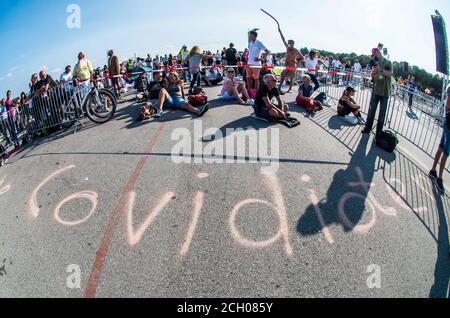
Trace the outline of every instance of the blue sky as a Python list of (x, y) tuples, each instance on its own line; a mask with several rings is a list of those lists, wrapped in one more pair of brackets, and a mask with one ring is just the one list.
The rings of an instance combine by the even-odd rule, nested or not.
[[(197, 44), (203, 49), (216, 50), (233, 41), (240, 50), (246, 46), (246, 34), (249, 29), (260, 28), (260, 40), (273, 52), (284, 51), (275, 24), (258, 10), (264, 8), (280, 19), (286, 37), (296, 40), (298, 47), (318, 48), (332, 51), (365, 54), (380, 42), (389, 48), (392, 60), (405, 60), (433, 72), (435, 68), (435, 55), (433, 31), (430, 16), (437, 8), (450, 26), (450, 0), (299, 0), (282, 0), (278, 6), (274, 0), (247, 1), (233, 0), (222, 2), (203, 0), (180, 1), (120, 0), (0, 0), (0, 96), (4, 95), (7, 89), (12, 89), (15, 96), (26, 90), (30, 75), (45, 67), (56, 78), (67, 64), (74, 65), (78, 51), (84, 50), (91, 61), (98, 66), (106, 64), (106, 50), (113, 47), (122, 59), (135, 55), (144, 56), (149, 52), (153, 55), (165, 52), (177, 53), (182, 44), (190, 46)], [(81, 12), (81, 29), (68, 29), (66, 22), (69, 15), (66, 10), (71, 3), (79, 5)]]

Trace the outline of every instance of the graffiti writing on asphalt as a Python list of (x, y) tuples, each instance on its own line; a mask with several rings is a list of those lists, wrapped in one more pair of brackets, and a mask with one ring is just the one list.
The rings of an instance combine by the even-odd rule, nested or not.
[[(231, 211), (228, 217), (228, 229), (234, 242), (244, 248), (257, 249), (264, 249), (279, 242), (283, 244), (285, 254), (292, 257), (294, 253), (290, 238), (290, 228), (288, 214), (279, 180), (277, 175), (261, 175), (265, 189), (270, 195), (270, 201), (256, 198), (248, 198), (237, 203)], [(340, 222), (344, 227), (350, 228), (353, 234), (362, 235), (369, 233), (374, 227), (380, 215), (391, 217), (397, 217), (397, 209), (380, 203), (372, 192), (375, 184), (365, 181), (363, 172), (360, 168), (356, 168), (356, 181), (346, 183), (349, 188), (362, 191), (366, 195), (356, 192), (343, 192), (337, 202), (337, 215)], [(69, 195), (57, 203), (53, 210), (53, 216), (56, 222), (65, 226), (78, 226), (88, 221), (97, 211), (99, 196), (97, 192), (86, 190)], [(141, 224), (136, 225), (133, 215), (134, 206), (138, 196), (134, 191), (127, 193), (125, 207), (127, 240), (130, 246), (135, 246), (140, 243), (144, 235), (165, 209), (170, 207), (171, 201), (175, 198), (176, 192), (166, 192), (153, 203), (155, 207), (149, 207), (148, 215)], [(275, 214), (278, 220), (278, 228), (274, 236), (266, 240), (257, 241), (245, 237), (235, 222), (239, 215), (245, 213), (245, 209), (251, 206), (266, 206)], [(181, 257), (186, 256), (194, 239), (199, 222), (202, 216), (202, 211), (207, 198), (205, 192), (199, 191), (193, 196), (191, 205), (192, 212), (189, 223), (186, 225), (184, 238), (177, 253)], [(304, 175), (299, 178), (301, 183), (309, 186), (307, 190), (315, 216), (321, 228), (320, 232), (329, 244), (335, 244), (335, 238), (323, 212), (317, 191), (311, 188), (312, 177)], [(35, 218), (39, 217), (41, 208), (38, 203), (38, 195), (40, 190), (52, 181), (56, 182), (56, 177), (77, 167), (69, 165), (52, 173), (41, 182), (32, 192), (27, 204), (27, 212)], [(87, 200), (90, 205), (89, 213), (84, 217), (77, 220), (68, 221), (61, 217), (61, 211), (64, 206), (73, 200)], [(405, 196), (406, 188), (400, 180), (392, 178), (387, 182), (386, 187), (390, 196), (399, 208), (410, 210), (409, 206), (401, 198)], [(361, 200), (368, 208), (368, 221), (363, 224), (359, 222), (355, 223), (348, 215), (346, 208), (351, 200)], [(412, 179), (430, 198), (434, 197), (425, 187), (426, 177), (413, 177)], [(199, 173), (195, 177), (201, 181), (210, 177), (209, 173)], [(7, 193), (12, 186), (8, 185), (0, 189), (0, 194)], [(427, 207), (420, 206), (413, 209), (416, 211), (426, 211)], [(393, 191), (389, 184), (399, 188), (398, 192)], [(5, 177), (0, 182), (0, 186), (4, 183)]]

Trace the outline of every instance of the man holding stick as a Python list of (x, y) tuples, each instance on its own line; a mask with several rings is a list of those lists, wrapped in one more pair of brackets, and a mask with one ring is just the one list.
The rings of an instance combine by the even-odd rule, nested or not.
[(281, 80), (279, 88), (281, 94), (285, 94), (281, 92), (281, 88), (286, 78), (289, 78), (289, 89), (287, 93), (289, 93), (292, 89), (296, 74), (296, 66), (298, 61), (304, 61), (304, 57), (299, 50), (294, 47), (295, 43), (293, 40), (286, 41), (284, 36), (280, 28), (277, 28), (280, 34), (283, 42), (287, 50), (285, 61), (285, 66), (287, 69), (282, 72), (281, 76)]

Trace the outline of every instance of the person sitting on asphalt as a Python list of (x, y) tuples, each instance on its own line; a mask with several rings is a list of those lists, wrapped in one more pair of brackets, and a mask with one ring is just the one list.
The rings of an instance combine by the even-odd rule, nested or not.
[(352, 125), (360, 124), (361, 125), (366, 125), (361, 115), (360, 110), (360, 106), (356, 102), (353, 97), (356, 92), (353, 87), (349, 86), (344, 92), (339, 102), (337, 110), (338, 116), (342, 118), (346, 122)]
[(296, 104), (303, 107), (310, 113), (314, 113), (323, 109), (323, 103), (326, 98), (326, 94), (322, 92), (318, 96), (313, 99), (312, 96), (314, 92), (314, 88), (311, 84), (311, 77), (308, 75), (304, 75), (303, 79), (303, 83), (299, 86), (298, 95), (296, 99)]
[[(253, 101), (250, 98), (246, 87), (246, 83), (242, 80), (241, 80), (236, 77), (236, 73), (234, 68), (229, 68), (227, 71), (227, 76), (225, 77), (222, 92), (221, 94), (223, 99), (225, 100), (234, 98), (238, 100), (239, 104), (244, 105), (252, 105)], [(240, 94), (242, 94), (242, 99), (240, 95)]]
[(147, 87), (148, 95), (148, 100), (152, 106), (153, 106), (158, 109), (158, 113), (154, 116), (157, 117), (161, 117), (163, 113), (163, 105), (160, 101), (161, 97), (161, 91), (166, 88), (168, 87), (168, 81), (162, 77), (162, 73), (159, 71), (157, 71), (153, 73), (153, 81), (150, 82)]
[(167, 109), (178, 110), (184, 110), (196, 114), (201, 117), (208, 111), (210, 107), (209, 103), (198, 109), (188, 103), (185, 98), (184, 85), (180, 79), (178, 73), (172, 71), (169, 75), (169, 79), (167, 89), (161, 89), (160, 100), (160, 105)]
[[(264, 85), (260, 87), (257, 93), (254, 106), (255, 111), (255, 115), (259, 118), (272, 122), (279, 120), (286, 120), (290, 117), (288, 105), (282, 101), (279, 90), (277, 87), (277, 79), (275, 75), (271, 74), (267, 74), (264, 78)], [(276, 98), (277, 104), (273, 102), (273, 98)]]
[(218, 67), (220, 62), (216, 61), (214, 66), (206, 70), (205, 71), (205, 75), (204, 80), (207, 85), (211, 87), (217, 85), (223, 81), (223, 78), (220, 71), (220, 68)]

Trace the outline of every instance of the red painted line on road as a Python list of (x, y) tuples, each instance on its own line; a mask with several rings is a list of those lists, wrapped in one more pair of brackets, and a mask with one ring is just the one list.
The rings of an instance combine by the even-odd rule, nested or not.
[(144, 151), (146, 154), (141, 157), (136, 167), (123, 190), (119, 200), (115, 208), (101, 242), (101, 244), (96, 256), (86, 287), (84, 295), (85, 298), (94, 298), (96, 295), (97, 289), (108, 252), (116, 228), (125, 211), (125, 207), (127, 202), (128, 193), (133, 190), (149, 156), (165, 127), (165, 123), (161, 123), (155, 135), (152, 137)]

